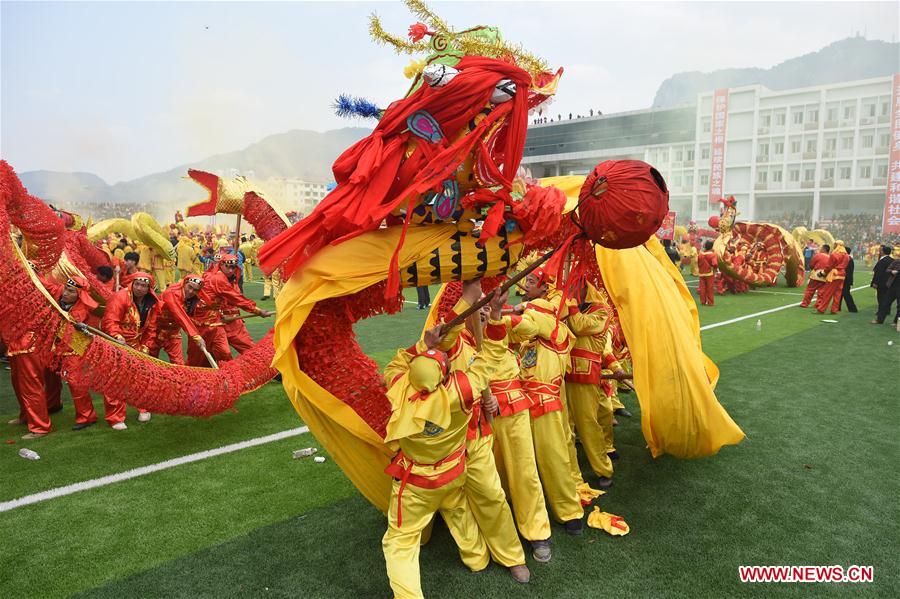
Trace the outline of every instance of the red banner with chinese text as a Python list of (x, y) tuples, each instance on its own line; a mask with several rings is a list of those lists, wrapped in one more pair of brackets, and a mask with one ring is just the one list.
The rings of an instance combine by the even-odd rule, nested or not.
[(900, 74), (894, 74), (893, 79), (892, 96), (891, 139), (890, 160), (888, 166), (888, 174), (886, 190), (886, 199), (883, 217), (882, 231), (883, 235), (900, 234)]
[(725, 142), (728, 108), (729, 89), (725, 88), (716, 90), (713, 97), (711, 132), (710, 173), (709, 180), (709, 204), (715, 204), (723, 196), (724, 180), (725, 148)]
[(670, 240), (674, 239), (674, 232), (676, 220), (676, 212), (670, 210), (664, 218), (660, 227), (656, 233), (659, 239), (664, 240)]

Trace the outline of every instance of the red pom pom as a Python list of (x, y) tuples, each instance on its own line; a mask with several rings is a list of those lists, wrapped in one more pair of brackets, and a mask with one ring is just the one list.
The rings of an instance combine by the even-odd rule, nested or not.
[(408, 36), (413, 42), (417, 42), (424, 38), (427, 35), (431, 34), (426, 25), (420, 22), (410, 26), (408, 32)]
[(708, 220), (708, 224), (712, 229), (716, 229), (717, 230), (719, 226), (720, 217), (717, 215), (711, 215)]
[(587, 178), (579, 195), (579, 219), (586, 234), (594, 241), (605, 247), (619, 249), (634, 247), (642, 244), (659, 229), (668, 211), (668, 191), (664, 180), (658, 171), (645, 162), (633, 160), (610, 160), (598, 164)]

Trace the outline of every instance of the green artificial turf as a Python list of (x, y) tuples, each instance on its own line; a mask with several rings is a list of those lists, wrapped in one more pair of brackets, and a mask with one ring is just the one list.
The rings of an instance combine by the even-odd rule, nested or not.
[[(500, 566), (473, 575), (461, 565), (448, 533), (440, 525), (422, 554), (423, 585), (431, 597), (514, 596), (585, 598), (597, 596), (692, 597), (829, 595), (899, 596), (897, 491), (898, 425), (896, 372), (900, 362), (900, 335), (888, 327), (868, 324), (875, 306), (871, 290), (856, 292), (860, 314), (840, 313), (830, 325), (808, 310), (790, 308), (761, 317), (761, 330), (753, 319), (703, 331), (704, 349), (721, 368), (717, 397), (749, 436), (740, 446), (724, 448), (718, 456), (694, 461), (649, 457), (641, 432), (639, 409), (633, 396), (622, 397), (635, 418), (619, 420), (615, 487), (597, 502), (605, 510), (625, 517), (633, 532), (616, 539), (592, 528), (576, 539), (554, 526), (554, 559), (548, 566), (532, 563), (532, 585), (517, 586)], [(363, 500), (334, 464), (291, 459), (290, 450), (317, 443), (308, 434), (6, 512), (0, 514), (0, 597), (163, 597), (389, 597), (380, 544), (385, 518)], [(203, 420), (158, 417), (118, 434), (102, 426), (76, 433), (63, 428), (34, 445), (45, 459), (33, 463), (16, 457), (17, 444), (0, 453), (0, 500), (302, 425), (277, 385), (271, 384), (238, 402), (238, 411)], [(874, 584), (740, 584), (736, 568), (741, 564), (875, 565)], [(425, 315), (410, 304), (402, 314), (370, 318), (356, 326), (363, 349), (381, 363), (417, 335)], [(739, 296), (718, 296), (714, 307), (699, 307), (702, 326), (800, 301), (796, 296), (753, 293)], [(267, 328), (257, 320), (251, 332), (258, 337)], [(72, 417), (68, 403), (57, 423)]]

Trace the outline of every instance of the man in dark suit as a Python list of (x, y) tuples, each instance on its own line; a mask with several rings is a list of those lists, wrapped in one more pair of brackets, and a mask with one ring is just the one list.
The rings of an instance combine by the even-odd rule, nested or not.
[(845, 277), (842, 290), (842, 299), (850, 313), (857, 313), (858, 309), (852, 296), (851, 291), (853, 283), (853, 277), (855, 265), (852, 253), (852, 248), (846, 248), (849, 259), (848, 263), (845, 269)]
[[(882, 310), (881, 308), (888, 295), (888, 288), (887, 283), (888, 275), (887, 270), (892, 261), (891, 254), (891, 247), (887, 245), (882, 245), (880, 258), (873, 268), (873, 277), (870, 286), (876, 289), (878, 312), (880, 314)], [(882, 324), (885, 316), (889, 311), (889, 307), (884, 310), (884, 316), (878, 317), (872, 321), (872, 324)]]

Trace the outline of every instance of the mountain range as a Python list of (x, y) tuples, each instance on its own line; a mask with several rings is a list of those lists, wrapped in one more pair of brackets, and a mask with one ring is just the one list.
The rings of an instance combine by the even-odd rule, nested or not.
[[(269, 136), (241, 150), (216, 155), (194, 163), (181, 165), (167, 171), (148, 175), (134, 180), (110, 185), (94, 174), (45, 171), (24, 172), (20, 176), (29, 192), (63, 208), (118, 203), (140, 204), (157, 217), (171, 214), (173, 210), (203, 200), (203, 193), (196, 185), (184, 179), (189, 167), (229, 176), (236, 171), (260, 182), (272, 176), (300, 178), (312, 182), (332, 181), (331, 164), (348, 147), (369, 133), (371, 129), (355, 127), (322, 132), (295, 130)], [(817, 85), (891, 75), (900, 70), (900, 44), (853, 37), (835, 42), (818, 51), (787, 60), (769, 69), (749, 68), (724, 69), (707, 73), (695, 72), (678, 73), (662, 82), (653, 101), (654, 108), (693, 103), (700, 92), (725, 87), (760, 84), (774, 90)]]

